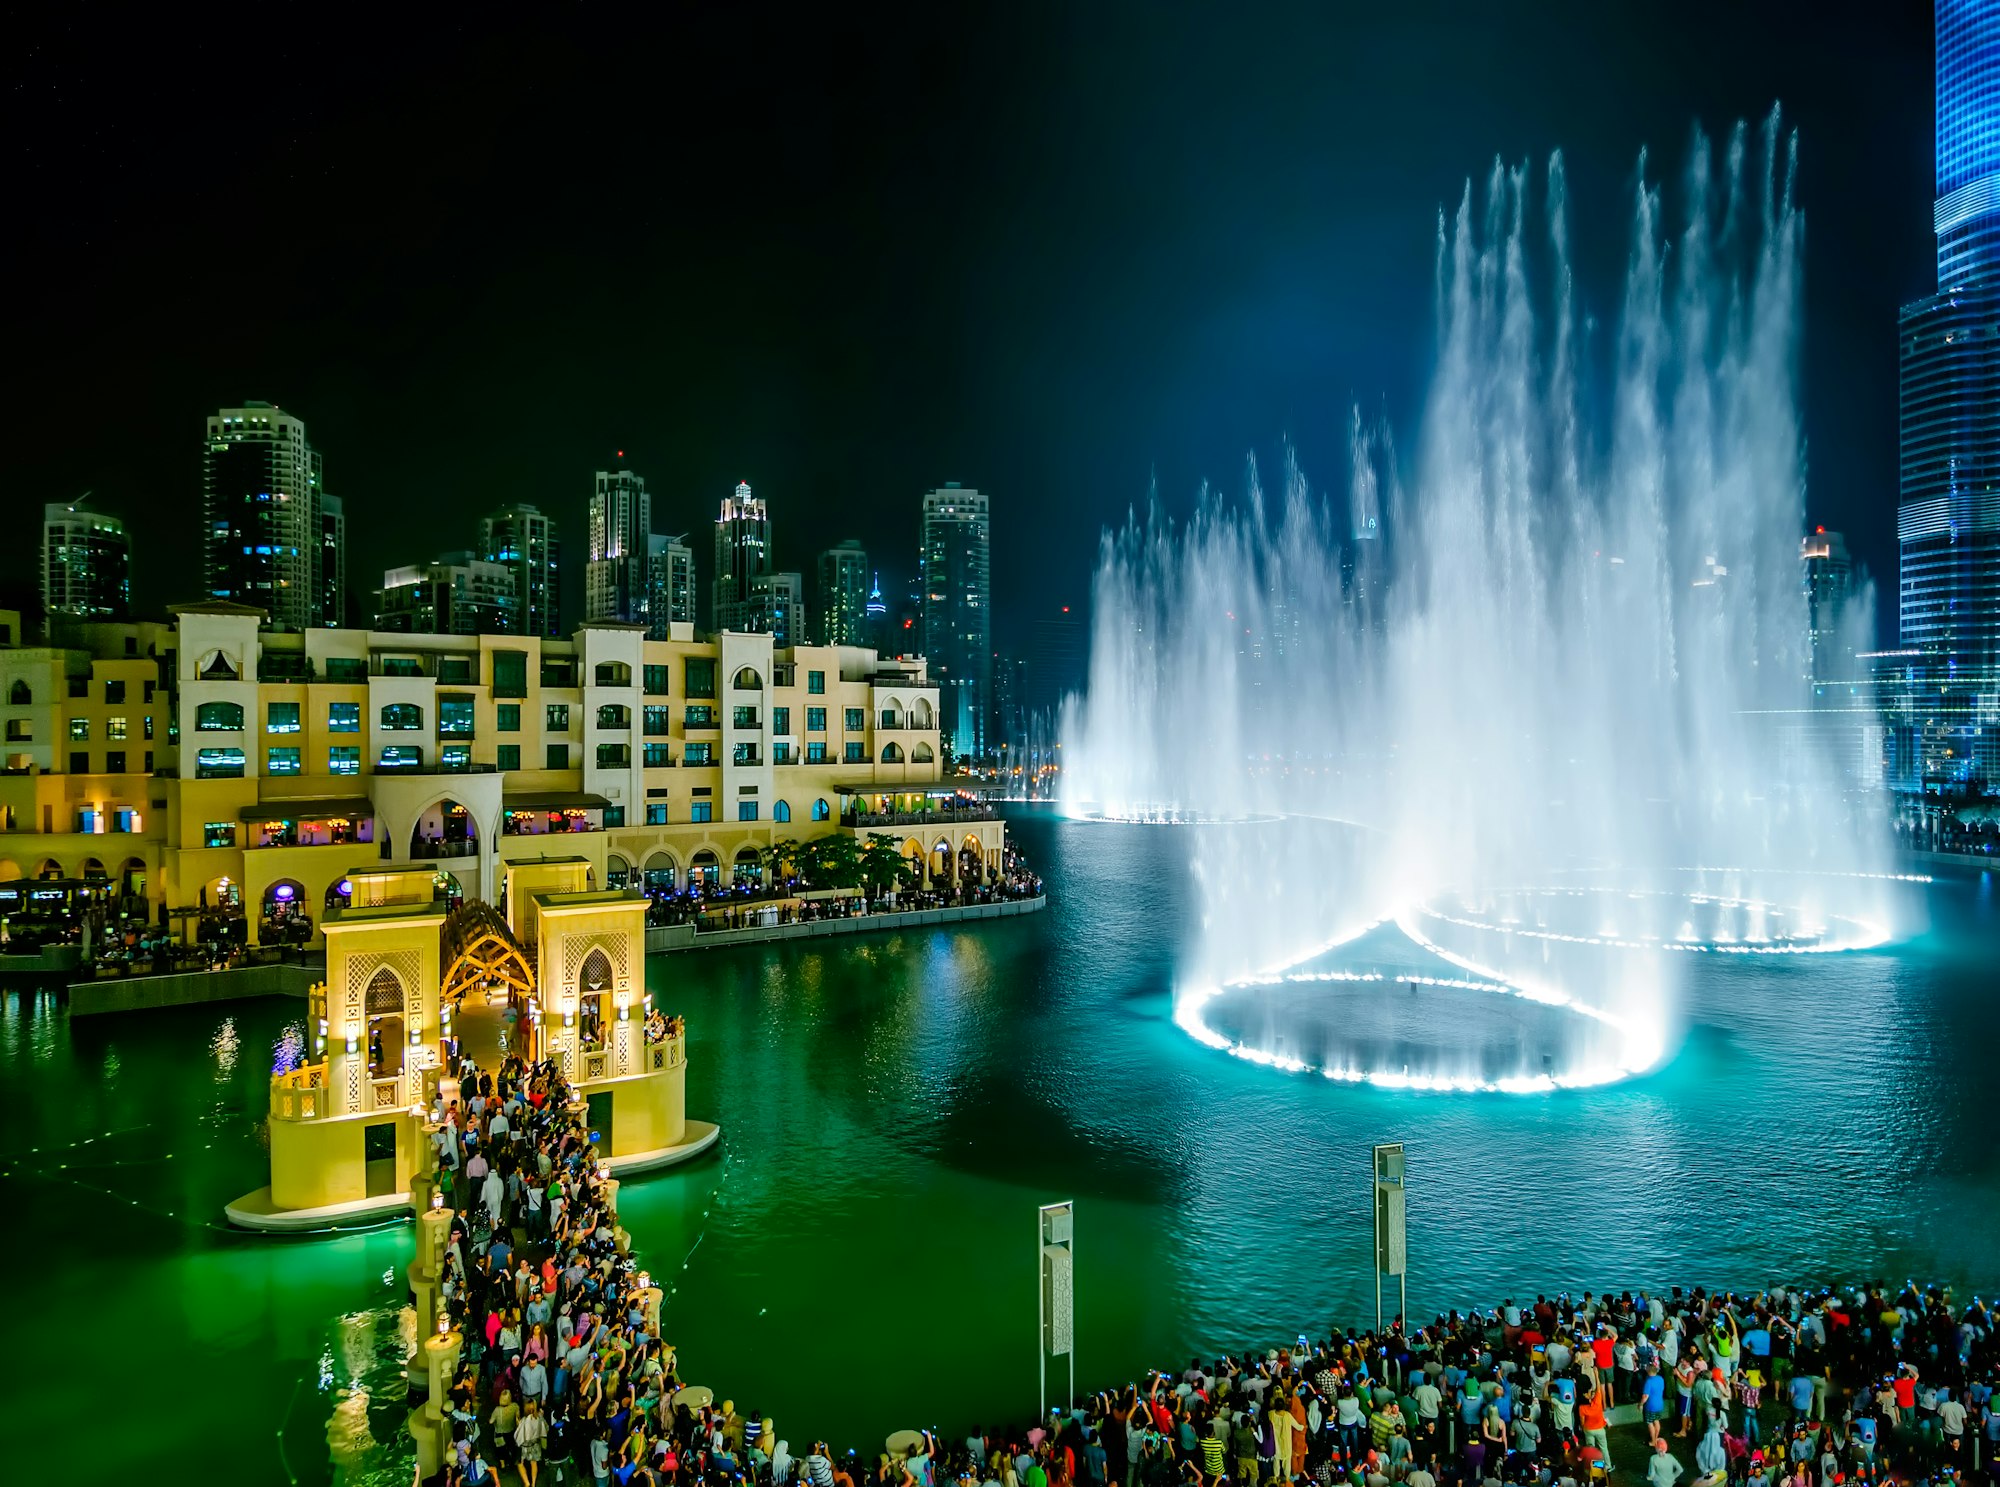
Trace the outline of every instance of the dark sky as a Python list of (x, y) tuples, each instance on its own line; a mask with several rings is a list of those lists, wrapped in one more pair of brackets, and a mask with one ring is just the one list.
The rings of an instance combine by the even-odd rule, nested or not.
[(1893, 575), (1896, 306), (1933, 287), (1931, 22), (1928, 4), (1121, 5), (1057, 6), (779, 7), (542, 7), (528, 18), (436, 27), (421, 8), (273, 7), (226, 13), (44, 6), (8, 46), (6, 507), (17, 523), (0, 556), (6, 592), (32, 582), (39, 504), (90, 489), (138, 533), (137, 599), (147, 609), (194, 595), (201, 420), (217, 407), (260, 396), (303, 416), (350, 518), (350, 569), (357, 598), (386, 567), (470, 543), (477, 514), (506, 500), (533, 500), (559, 517), (579, 572), (589, 476), (621, 447), (654, 492), (657, 530), (694, 530), (707, 594), (707, 522), (738, 477), (770, 499), (779, 565), (808, 571), (819, 547), (853, 534), (899, 579), (913, 567), (919, 492), (950, 478), (992, 492), (998, 635), (1010, 643), (1034, 608), (1084, 596), (1099, 528), (1158, 486), (1183, 506), (1204, 476), (1238, 485), (1244, 456), (1293, 438), (1315, 483), (1344, 488), (1346, 405), (1355, 396), (1413, 424), (1429, 364), (1434, 213), (1492, 160), (1567, 151), (1588, 298), (1611, 304), (1639, 147), (1671, 179), (1696, 120), (1717, 132), (1780, 101), (1800, 129), (1808, 272), (1805, 380), (1813, 516), (1844, 529), (1881, 579)]

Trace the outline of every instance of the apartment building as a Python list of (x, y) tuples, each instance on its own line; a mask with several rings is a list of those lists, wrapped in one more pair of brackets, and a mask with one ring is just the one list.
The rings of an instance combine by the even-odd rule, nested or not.
[(494, 899), (509, 861), (585, 856), (599, 885), (674, 890), (751, 873), (763, 847), (838, 830), (894, 835), (931, 876), (1002, 860), (1003, 824), (978, 811), (929, 820), (930, 807), (956, 794), (941, 778), (937, 691), (920, 659), (891, 660), (858, 646), (775, 648), (768, 633), (695, 638), (690, 625), (654, 641), (640, 623), (591, 622), (573, 636), (396, 634), (350, 629), (270, 630), (259, 608), (209, 602), (176, 609), (171, 625), (90, 625), (90, 650), (0, 649), (0, 726), (7, 738), (0, 784), (0, 878), (96, 879), (159, 908), (306, 906), (315, 919), (344, 893), (349, 870), (386, 862), (431, 861), (468, 896)]

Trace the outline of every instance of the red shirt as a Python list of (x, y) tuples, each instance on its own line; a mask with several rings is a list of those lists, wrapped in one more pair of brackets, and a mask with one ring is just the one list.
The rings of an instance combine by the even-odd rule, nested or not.
[(1915, 1400), (1915, 1381), (1906, 1373), (1896, 1378), (1894, 1385), (1894, 1394), (1898, 1408), (1902, 1410), (1913, 1409)]
[(1599, 1336), (1591, 1344), (1596, 1364), (1599, 1370), (1608, 1371), (1613, 1367), (1614, 1357), (1614, 1343), (1610, 1338)]

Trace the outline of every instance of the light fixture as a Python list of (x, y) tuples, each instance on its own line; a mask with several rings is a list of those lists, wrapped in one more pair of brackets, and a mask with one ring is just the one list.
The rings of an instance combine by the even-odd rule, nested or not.
[(358, 1050), (358, 1037), (354, 1034), (350, 1033), (345, 1040), (347, 1054), (355, 1054)]
[(431, 1208), (434, 1210), (441, 1210), (444, 1206), (444, 1201), (442, 1191), (434, 1189), (431, 1196)]
[(412, 1023), (409, 1033), (409, 1041), (412, 1046), (421, 1046), (423, 1039), (421, 1025)]

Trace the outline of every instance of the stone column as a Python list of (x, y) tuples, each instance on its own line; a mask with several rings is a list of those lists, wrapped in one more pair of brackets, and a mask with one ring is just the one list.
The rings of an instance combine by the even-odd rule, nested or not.
[(445, 1406), (462, 1348), (462, 1338), (456, 1331), (429, 1334), (419, 1346), (418, 1355), (423, 1359), (429, 1391), (425, 1404), (410, 1413), (408, 1425), (416, 1446), (419, 1478), (425, 1481), (437, 1475), (446, 1457), (450, 1438)]

